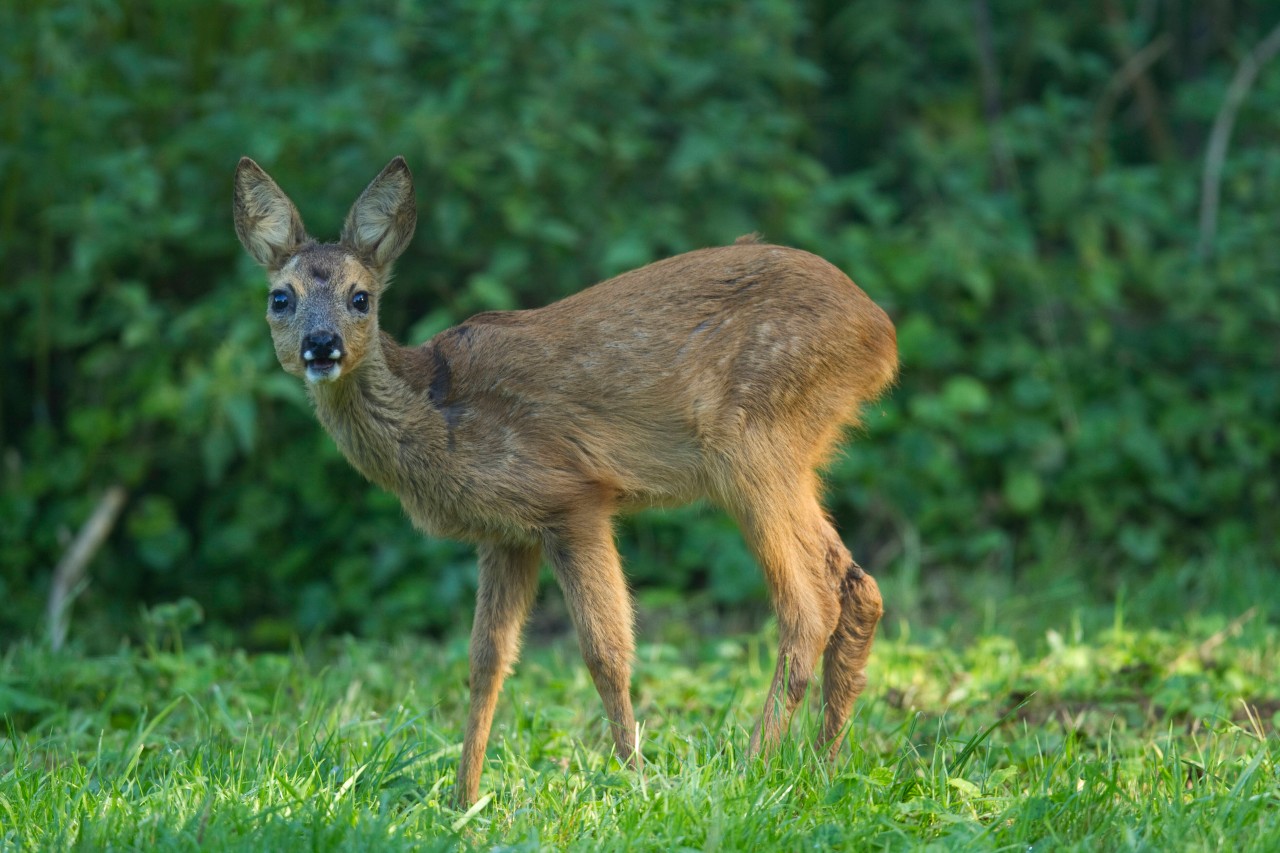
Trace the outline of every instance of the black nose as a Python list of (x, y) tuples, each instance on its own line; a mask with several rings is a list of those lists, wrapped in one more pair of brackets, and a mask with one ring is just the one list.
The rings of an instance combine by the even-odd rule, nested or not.
[(303, 338), (301, 346), (302, 350), (301, 354), (304, 361), (309, 364), (316, 362), (324, 363), (335, 362), (341, 359), (343, 354), (342, 338), (336, 333), (328, 330), (318, 330), (308, 334)]

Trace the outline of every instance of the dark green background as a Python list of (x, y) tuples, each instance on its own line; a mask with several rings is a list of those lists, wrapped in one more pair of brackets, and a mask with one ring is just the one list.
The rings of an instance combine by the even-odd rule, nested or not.
[[(856, 556), (885, 582), (892, 624), (944, 625), (972, 617), (1016, 629), (1022, 601), (1060, 602), (1064, 611), (1124, 596), (1157, 621), (1190, 611), (1277, 607), (1280, 444), (1280, 62), (1262, 67), (1238, 114), (1221, 178), (1221, 209), (1210, 252), (1196, 252), (1206, 141), (1239, 64), (1280, 20), (1280, 6), (1259, 0), (1032, 3), (1019, 0), (796, 2), (780, 0), (439, 0), (435, 2), (41, 2), (0, 6), (0, 633), (38, 632), (52, 568), (107, 486), (123, 484), (131, 497), (76, 606), (72, 639), (98, 645), (138, 630), (138, 608), (190, 596), (205, 608), (208, 629), (260, 646), (319, 632), (441, 631), (466, 624), (474, 578), (470, 549), (417, 536), (392, 498), (360, 481), (313, 420), (300, 385), (276, 367), (264, 317), (265, 279), (236, 243), (230, 219), (230, 179), (238, 156), (254, 156), (295, 199), (313, 233), (332, 240), (349, 203), (390, 156), (404, 154), (416, 173), (421, 224), (383, 308), (383, 327), (415, 342), (476, 311), (538, 305), (635, 265), (752, 232), (829, 257), (891, 313), (899, 330), (903, 378), (830, 471), (829, 504)], [(651, 605), (671, 596), (733, 612), (762, 610), (764, 587), (730, 522), (697, 509), (642, 516), (622, 526), (621, 545), (636, 587)]]

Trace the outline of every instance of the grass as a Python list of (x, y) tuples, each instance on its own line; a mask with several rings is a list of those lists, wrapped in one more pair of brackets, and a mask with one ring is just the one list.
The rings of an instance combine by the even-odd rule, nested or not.
[(694, 632), (679, 618), (641, 644), (634, 685), (647, 765), (640, 775), (622, 770), (610, 756), (600, 705), (570, 638), (534, 642), (503, 694), (478, 805), (464, 814), (449, 805), (465, 707), (466, 643), (332, 641), (285, 653), (249, 653), (201, 644), (182, 646), (178, 632), (104, 655), (53, 654), (34, 644), (13, 645), (0, 663), (0, 847), (16, 849), (549, 849), (728, 850), (938, 847), (985, 849), (1280, 849), (1280, 627), (1254, 610), (1232, 619), (1187, 617), (1172, 631), (1127, 626), (1118, 609), (1106, 629), (1086, 629), (1068, 619), (1025, 643), (985, 628), (964, 643), (913, 636), (890, 622), (883, 633), (845, 753), (831, 766), (810, 753), (817, 708), (806, 708), (779, 752), (768, 760), (746, 760), (742, 750), (768, 680), (773, 640), (769, 631), (727, 638)]

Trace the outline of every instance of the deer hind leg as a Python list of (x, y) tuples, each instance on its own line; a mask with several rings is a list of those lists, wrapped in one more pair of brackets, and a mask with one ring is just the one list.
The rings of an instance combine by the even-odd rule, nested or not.
[(630, 695), (631, 666), (634, 654), (633, 613), (608, 515), (598, 510), (592, 510), (545, 534), (545, 549), (565, 598), (576, 632), (584, 661), (602, 700), (613, 734), (618, 758), (634, 770), (641, 762), (636, 741), (636, 726)]
[(761, 716), (752, 736), (749, 749), (750, 755), (774, 746), (807, 690), (818, 661), (841, 616), (838, 594), (825, 569), (826, 522), (817, 500), (816, 481), (810, 478), (792, 488), (743, 491), (751, 497), (750, 504), (736, 511), (742, 530), (762, 569), (774, 600), (779, 632), (779, 649), (776, 669)]
[(502, 546), (486, 543), (479, 546), (479, 588), (470, 648), (470, 686), (471, 700), (460, 765), (456, 798), (463, 807), (475, 801), (496, 703), (503, 682), (518, 655), (521, 631), (536, 594), (539, 560), (537, 546)]
[(838, 583), (840, 606), (839, 621), (827, 644), (823, 657), (823, 687), (824, 721), (819, 748), (826, 747), (829, 758), (834, 758), (842, 743), (846, 725), (854, 704), (866, 685), (865, 669), (870, 653), (877, 625), (883, 613), (882, 601), (877, 582), (855, 562), (830, 526), (826, 564), (829, 576)]

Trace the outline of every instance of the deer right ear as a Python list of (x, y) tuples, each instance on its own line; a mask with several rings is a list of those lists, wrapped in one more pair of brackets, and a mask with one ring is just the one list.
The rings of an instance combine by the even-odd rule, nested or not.
[(248, 253), (261, 265), (272, 271), (278, 270), (308, 239), (301, 218), (293, 204), (271, 177), (250, 158), (242, 157), (236, 169), (233, 207), (235, 230), (240, 241)]
[(384, 278), (392, 263), (409, 244), (416, 226), (416, 207), (412, 175), (403, 157), (396, 156), (369, 185), (353, 205), (344, 223), (341, 234), (341, 241), (372, 266)]

